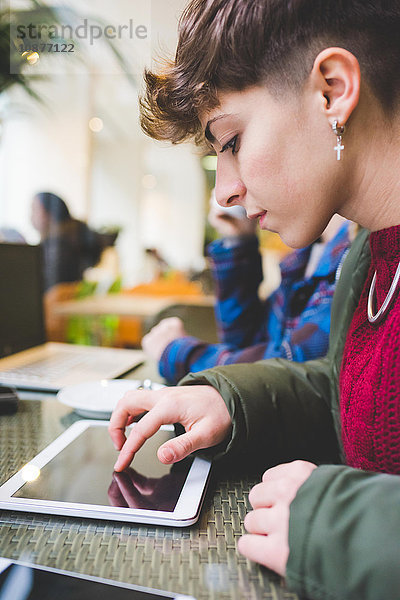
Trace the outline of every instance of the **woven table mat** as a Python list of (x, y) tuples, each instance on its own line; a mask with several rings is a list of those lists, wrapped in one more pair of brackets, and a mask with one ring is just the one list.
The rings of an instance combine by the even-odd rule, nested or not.
[[(243, 520), (249, 508), (248, 493), (255, 481), (239, 480), (212, 481), (198, 523), (188, 528), (155, 527), (102, 521), (4, 511), (0, 513), (0, 556), (28, 561), (61, 569), (192, 595), (199, 600), (212, 599), (246, 599), (297, 600), (297, 596), (287, 591), (279, 577), (239, 555), (236, 550), (237, 540), (244, 531)], [(17, 416), (0, 418), (0, 481), (5, 481), (65, 429), (76, 417), (65, 407), (52, 400), (44, 401), (22, 401)]]

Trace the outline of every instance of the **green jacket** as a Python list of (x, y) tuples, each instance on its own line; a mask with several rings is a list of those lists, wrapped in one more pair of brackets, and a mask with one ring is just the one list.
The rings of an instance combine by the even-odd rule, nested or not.
[(272, 465), (297, 459), (309, 460), (320, 465), (298, 491), (290, 510), (289, 540), (290, 552), (287, 568), (287, 581), (289, 588), (306, 597), (317, 600), (400, 600), (400, 480), (398, 476), (365, 472), (343, 465), (341, 441), (338, 381), (346, 335), (366, 278), (370, 262), (369, 233), (364, 230), (359, 233), (344, 263), (333, 301), (329, 352), (326, 358), (301, 364), (278, 359), (266, 360), (251, 364), (220, 367), (187, 376), (180, 384), (208, 384), (218, 389), (225, 401), (233, 421), (232, 437), (224, 447), (217, 450), (218, 456), (245, 456), (248, 461), (265, 469)]

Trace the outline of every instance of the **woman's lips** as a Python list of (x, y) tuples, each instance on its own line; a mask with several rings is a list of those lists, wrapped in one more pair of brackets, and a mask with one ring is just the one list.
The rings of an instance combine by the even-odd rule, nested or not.
[(269, 212), (265, 211), (262, 216), (261, 216), (259, 220), (259, 224), (262, 229), (264, 229), (265, 222), (267, 217), (268, 213)]
[(263, 228), (264, 223), (268, 213), (267, 211), (263, 211), (256, 214), (249, 215), (248, 218), (253, 220), (255, 219), (259, 219), (259, 223), (261, 228)]

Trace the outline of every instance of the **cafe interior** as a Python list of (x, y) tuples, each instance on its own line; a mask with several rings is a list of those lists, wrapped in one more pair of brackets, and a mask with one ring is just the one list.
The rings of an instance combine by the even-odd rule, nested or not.
[[(3, 61), (0, 85), (0, 284), (1, 306), (14, 309), (0, 323), (13, 342), (1, 341), (0, 375), (9, 370), (14, 379), (0, 378), (2, 397), (0, 424), (0, 485), (25, 469), (28, 483), (38, 478), (34, 458), (71, 427), (86, 419), (107, 420), (119, 397), (129, 389), (156, 388), (169, 384), (143, 340), (163, 320), (178, 317), (186, 334), (213, 344), (219, 340), (214, 310), (217, 292), (206, 248), (221, 235), (210, 220), (210, 210), (219, 210), (213, 197), (217, 157), (209, 150), (186, 143), (178, 146), (149, 139), (140, 128), (139, 104), (144, 68), (158, 64), (161, 56), (174, 53), (179, 15), (187, 2), (183, 0), (75, 0), (60, 2), (9, 0), (0, 10)], [(51, 588), (62, 598), (126, 598), (193, 597), (199, 600), (209, 598), (295, 598), (279, 577), (237, 554), (236, 541), (244, 531), (243, 519), (249, 508), (248, 493), (255, 480), (245, 473), (224, 474), (215, 469), (211, 473), (195, 522), (184, 528), (180, 523), (165, 524), (139, 517), (137, 521), (104, 512), (89, 514), (43, 504), (39, 508), (0, 498), (0, 599), (47, 598)], [(46, 387), (44, 370), (27, 384), (19, 385), (15, 372), (30, 345), (18, 342), (31, 327), (35, 310), (43, 315), (41, 342), (74, 350), (74, 366), (83, 366), (82, 378)], [(258, 232), (264, 277), (257, 294), (264, 299), (280, 284), (279, 262), (289, 251), (274, 233)], [(133, 367), (115, 375), (96, 373), (78, 358), (77, 350), (121, 351), (116, 362), (131, 359)], [(4, 595), (9, 567), (34, 571), (36, 595)], [(89, 461), (94, 479), (103, 477), (98, 454), (87, 448), (67, 461)], [(86, 475), (77, 476), (60, 468), (49, 485), (70, 478), (71, 488), (83, 486)], [(60, 586), (45, 576), (63, 575)], [(78, 591), (83, 584), (89, 585), (86, 592)], [(46, 355), (46, 369), (53, 359)]]

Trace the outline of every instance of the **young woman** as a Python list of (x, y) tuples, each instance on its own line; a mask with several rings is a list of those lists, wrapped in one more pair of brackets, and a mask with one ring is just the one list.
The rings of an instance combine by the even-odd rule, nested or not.
[[(330, 348), (327, 359), (299, 364), (278, 359), (218, 368), (186, 377), (179, 388), (128, 393), (119, 403), (110, 423), (110, 433), (120, 453), (115, 469), (127, 467), (139, 447), (165, 422), (180, 422), (187, 432), (159, 448), (158, 456), (165, 464), (177, 461), (193, 451), (206, 448), (212, 456), (244, 454), (265, 468), (274, 465), (249, 495), (254, 510), (244, 520), (248, 534), (240, 539), (238, 551), (285, 576), (290, 588), (311, 598), (387, 600), (400, 597), (400, 405), (400, 297), (399, 293), (400, 263), (400, 35), (400, 6), (398, 2), (349, 0), (193, 0), (183, 15), (175, 60), (158, 74), (146, 73), (147, 95), (142, 101), (143, 126), (151, 136), (176, 142), (205, 135), (218, 155), (216, 194), (220, 205), (244, 205), (249, 217), (259, 219), (260, 227), (278, 232), (288, 245), (301, 248), (316, 239), (336, 212), (366, 228), (358, 235), (343, 267), (333, 303)], [(124, 426), (145, 409), (149, 411), (125, 440)]]

